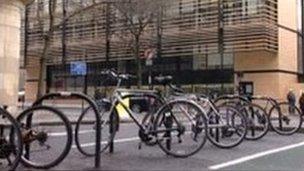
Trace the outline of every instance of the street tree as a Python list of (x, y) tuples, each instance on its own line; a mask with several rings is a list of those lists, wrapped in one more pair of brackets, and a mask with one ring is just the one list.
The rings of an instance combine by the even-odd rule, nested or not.
[(46, 64), (51, 55), (49, 55), (50, 49), (53, 42), (54, 37), (54, 32), (63, 29), (63, 25), (71, 19), (77, 16), (85, 13), (99, 6), (104, 4), (106, 2), (103, 0), (69, 0), (70, 5), (71, 7), (68, 11), (66, 16), (62, 17), (62, 13), (61, 8), (57, 8), (63, 5), (67, 0), (34, 0), (30, 3), (33, 5), (36, 5), (36, 21), (38, 25), (40, 36), (42, 39), (42, 50), (39, 56), (39, 68), (38, 79), (38, 88), (36, 96), (38, 98), (42, 96), (44, 92), (44, 74), (46, 71)]
[(140, 52), (142, 46), (140, 42), (142, 37), (149, 26), (149, 25), (153, 25), (158, 16), (160, 9), (165, 7), (169, 1), (163, 0), (116, 0), (114, 5), (118, 11), (119, 18), (123, 21), (125, 30), (131, 35), (132, 45), (132, 49), (136, 63), (136, 73), (138, 81), (136, 86), (141, 87), (142, 83), (142, 73), (143, 73), (141, 57)]

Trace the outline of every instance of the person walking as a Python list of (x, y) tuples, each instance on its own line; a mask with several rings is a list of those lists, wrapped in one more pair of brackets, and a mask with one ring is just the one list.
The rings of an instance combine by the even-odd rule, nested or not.
[(287, 100), (289, 104), (289, 113), (293, 113), (295, 112), (296, 98), (295, 94), (293, 90), (294, 89), (290, 89), (287, 95)]

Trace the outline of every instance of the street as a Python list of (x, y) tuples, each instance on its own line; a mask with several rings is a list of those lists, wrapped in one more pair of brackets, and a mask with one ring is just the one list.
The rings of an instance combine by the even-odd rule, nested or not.
[[(294, 134), (296, 135), (286, 137), (277, 135), (273, 132), (269, 132), (263, 139), (256, 141), (245, 141), (239, 146), (230, 150), (219, 149), (207, 142), (200, 152), (193, 156), (185, 159), (174, 158), (164, 154), (158, 146), (151, 147), (143, 146), (141, 150), (138, 150), (138, 146), (139, 140), (137, 136), (138, 129), (134, 124), (128, 123), (123, 123), (115, 139), (115, 149), (113, 154), (109, 154), (108, 151), (101, 155), (101, 167), (97, 170), (298, 170), (304, 167), (303, 159), (304, 155), (304, 134)], [(94, 157), (85, 157), (77, 150), (74, 144), (66, 159), (61, 164), (51, 170), (94, 170)], [(86, 148), (93, 148), (94, 139), (88, 130), (88, 133), (83, 132), (82, 136), (87, 136)], [(23, 166), (19, 166), (18, 170), (26, 170)], [(45, 154), (42, 158), (47, 158)]]

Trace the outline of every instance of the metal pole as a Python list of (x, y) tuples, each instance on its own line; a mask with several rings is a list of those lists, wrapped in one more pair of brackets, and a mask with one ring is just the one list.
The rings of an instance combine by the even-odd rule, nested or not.
[(301, 3), (301, 20), (302, 22), (301, 27), (302, 25), (301, 32), (301, 37), (300, 37), (302, 41), (302, 47), (301, 45), (302, 49), (301, 51), (302, 53), (302, 65), (303, 69), (302, 74), (304, 74), (304, 37), (303, 39), (304, 31), (304, 0), (302, 0)]
[[(218, 0), (218, 42), (220, 58), (220, 68), (222, 72), (224, 68), (224, 15), (223, 6), (223, 2), (222, 0)], [(221, 84), (221, 92), (223, 92), (224, 88), (224, 86), (222, 82)]]
[(223, 69), (224, 63), (224, 29), (223, 8), (222, 0), (218, 0), (218, 40), (219, 52), (221, 60), (221, 64), (220, 68)]
[(25, 28), (24, 32), (25, 36), (24, 41), (24, 66), (23, 66), (25, 69), (28, 63), (28, 46), (29, 30), (29, 14), (30, 10), (29, 9), (29, 5), (26, 5), (25, 10)]
[(159, 13), (158, 11), (157, 26), (157, 58), (160, 59), (162, 55), (162, 23), (163, 13), (163, 9), (161, 6)]
[[(87, 93), (88, 89), (88, 74), (86, 70), (86, 74), (84, 76), (84, 94), (87, 95), (88, 91)], [(85, 57), (85, 61), (87, 64), (87, 58), (88, 54), (87, 56), (87, 50), (85, 50), (84, 59)]]
[(110, 34), (110, 3), (106, 3), (106, 68), (109, 69), (109, 65), (110, 51), (110, 38), (109, 40)]
[[(62, 0), (63, 19), (62, 32), (62, 69), (65, 74), (66, 72), (66, 24), (67, 26), (65, 18), (67, 17), (67, 11), (66, 11), (68, 0)], [(65, 77), (64, 80), (64, 90), (67, 90), (67, 77)]]

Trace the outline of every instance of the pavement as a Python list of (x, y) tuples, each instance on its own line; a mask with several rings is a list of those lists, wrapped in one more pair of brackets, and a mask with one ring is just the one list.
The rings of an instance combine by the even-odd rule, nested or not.
[[(269, 132), (263, 139), (256, 141), (245, 141), (240, 145), (232, 149), (225, 150), (218, 148), (207, 142), (200, 152), (193, 156), (183, 159), (171, 157), (164, 154), (158, 146), (150, 147), (145, 146), (140, 150), (138, 150), (138, 129), (134, 124), (126, 123), (121, 125), (120, 131), (117, 133), (114, 153), (110, 155), (107, 151), (101, 155), (101, 165), (99, 169), (94, 168), (94, 158), (84, 156), (73, 146), (69, 154), (63, 162), (50, 170), (147, 170), (151, 171), (172, 170), (176, 171), (183, 170), (231, 170), (235, 171), (242, 170), (304, 170), (304, 164), (303, 159), (304, 157), (304, 134), (295, 134), (291, 136), (280, 136), (273, 132)], [(58, 142), (64, 142), (64, 134), (56, 134), (58, 139), (54, 140), (55, 149), (59, 149), (63, 145)], [(94, 139), (89, 133), (85, 133), (83, 138), (89, 143), (94, 143)], [(43, 154), (36, 154), (39, 160), (45, 159), (46, 161), (53, 155)], [(55, 127), (54, 132), (60, 132), (61, 128)], [(18, 170), (28, 170), (22, 166), (19, 166)], [(87, 146), (87, 148), (94, 148), (93, 144)]]
[[(304, 170), (304, 136), (303, 132), (295, 134), (291, 136), (281, 136), (271, 131), (263, 138), (257, 141), (245, 141), (240, 145), (232, 149), (225, 150), (218, 148), (207, 142), (200, 152), (193, 156), (183, 159), (176, 158), (168, 156), (157, 146), (151, 147), (143, 146), (141, 150), (138, 150), (139, 139), (137, 126), (130, 122), (123, 122), (115, 138), (115, 149), (113, 154), (106, 152), (101, 155), (101, 164), (100, 168), (94, 168), (94, 157), (84, 157), (80, 152), (79, 153), (74, 143), (68, 156), (57, 166), (50, 170), (152, 170), (150, 171), (172, 170), (176, 171), (183, 170), (231, 170), (235, 171), (242, 170), (280, 170), (284, 171), (291, 170)], [(46, 161), (51, 160), (54, 155), (58, 154), (62, 148), (62, 144), (66, 141), (63, 127), (54, 125), (47, 130), (53, 135), (50, 141), (54, 148), (47, 153), (37, 151), (33, 157), (38, 160)], [(95, 135), (92, 127), (87, 126), (81, 135), (82, 140), (81, 143), (85, 145), (88, 150), (94, 150)], [(81, 113), (83, 108), (77, 108), (61, 106), (57, 107), (65, 113), (73, 124), (76, 121)], [(20, 165), (17, 170), (35, 170)]]

